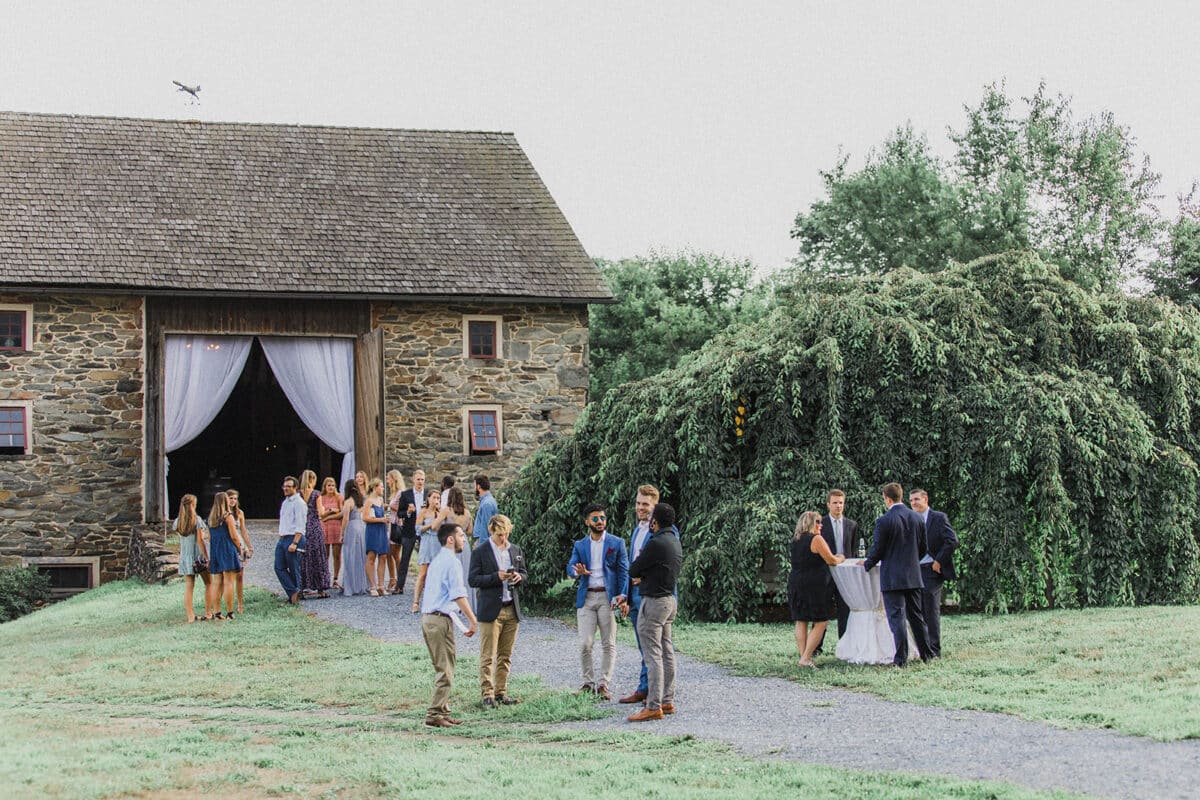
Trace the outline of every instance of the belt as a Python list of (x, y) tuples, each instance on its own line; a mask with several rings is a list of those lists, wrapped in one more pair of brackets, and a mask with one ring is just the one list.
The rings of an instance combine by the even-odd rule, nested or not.
[(432, 611), (425, 614), (430, 615), (439, 616), (443, 617), (450, 618), (450, 615), (444, 612), (438, 611)]
[(605, 592), (606, 588), (602, 587), (598, 587), (594, 588), (589, 587), (587, 590), (589, 592)]
[(514, 605), (514, 601), (509, 600), (511, 601), (506, 601), (501, 603), (502, 607), (509, 607)]

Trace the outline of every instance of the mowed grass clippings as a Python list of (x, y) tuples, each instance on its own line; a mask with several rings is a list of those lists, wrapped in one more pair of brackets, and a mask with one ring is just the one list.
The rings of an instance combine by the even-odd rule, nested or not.
[(317, 621), (261, 591), (247, 591), (247, 614), (234, 622), (182, 624), (178, 584), (162, 587), (118, 582), (0, 627), (0, 729), (4, 734), (4, 758), (0, 759), (0, 797), (156, 797), (178, 792), (223, 796), (388, 797), (435, 793), (449, 797), (493, 797), (498, 793), (568, 799), (634, 793), (651, 797), (776, 797), (797, 792), (811, 798), (1065, 798), (999, 784), (877, 772), (868, 773), (740, 757), (722, 745), (637, 731), (601, 735), (547, 727), (553, 723), (608, 715), (593, 703), (528, 679), (519, 687), (528, 702), (487, 714), (476, 708), (475, 659), (461, 658), (454, 708), (468, 722), (447, 735), (421, 725), (433, 675), (420, 646), (382, 643), (354, 630)]
[(836, 625), (832, 623), (816, 670), (800, 669), (791, 624), (737, 625), (690, 623), (675, 626), (674, 642), (680, 652), (725, 666), (738, 675), (785, 677), (816, 687), (833, 687), (869, 692), (890, 699), (926, 705), (1007, 713), (1068, 728), (1100, 727), (1161, 740), (1200, 738), (1200, 607), (1170, 606), (1047, 611), (1005, 615), (947, 615), (942, 618), (943, 658), (926, 665), (914, 659), (907, 670), (851, 665), (835, 659)]

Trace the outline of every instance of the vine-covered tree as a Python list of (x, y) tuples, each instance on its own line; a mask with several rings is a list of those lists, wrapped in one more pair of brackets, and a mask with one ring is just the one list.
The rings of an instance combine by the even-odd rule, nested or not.
[(939, 271), (952, 261), (964, 263), (982, 256), (1014, 250), (1034, 249), (1065, 276), (1085, 286), (1110, 287), (1143, 273), (1155, 259), (1163, 225), (1153, 204), (1158, 179), (1145, 157), (1139, 156), (1133, 136), (1108, 113), (1076, 121), (1068, 97), (1049, 95), (1043, 85), (1018, 108), (1001, 87), (989, 86), (978, 106), (968, 107), (965, 127), (949, 133), (956, 152), (948, 162), (932, 156), (926, 139), (907, 126), (898, 129), (859, 171), (850, 171), (845, 156), (824, 177), (827, 196), (796, 217), (792, 233), (800, 247), (796, 262), (801, 271), (824, 276), (883, 272), (905, 266), (928, 272)]
[(645, 378), (672, 366), (744, 315), (764, 306), (752, 289), (754, 268), (750, 262), (706, 253), (686, 252), (671, 254), (652, 254), (648, 257), (597, 262), (614, 296), (615, 303), (589, 307), (591, 384), (589, 393), (592, 400), (600, 399), (610, 388), (625, 382)]
[(767, 319), (721, 334), (682, 365), (609, 394), (588, 409), (573, 435), (538, 451), (505, 493), (504, 505), (514, 516), (530, 561), (531, 590), (548, 587), (560, 579), (572, 539), (580, 535), (578, 510), (591, 499), (607, 503), (621, 532), (638, 483), (656, 482), (679, 511), (686, 553), (680, 599), (687, 613), (709, 619), (752, 619), (764, 598), (763, 565), (785, 557), (787, 540), (801, 511), (820, 508), (828, 487), (847, 489), (849, 513), (868, 529), (881, 507), (877, 487), (888, 479), (923, 486), (956, 523), (962, 542), (957, 590), (966, 605), (995, 610), (1196, 600), (1200, 578), (1197, 496), (1200, 454), (1200, 315), (1162, 300), (1085, 289), (1033, 254), (994, 256), (930, 275), (907, 269), (857, 278), (811, 283), (785, 297)]

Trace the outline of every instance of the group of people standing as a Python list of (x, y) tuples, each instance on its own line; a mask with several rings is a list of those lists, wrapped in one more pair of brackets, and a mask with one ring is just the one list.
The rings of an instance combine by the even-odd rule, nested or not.
[[(185, 585), (184, 605), (187, 621), (233, 619), (243, 611), (244, 562), (253, 555), (253, 548), (247, 533), (245, 516), (239, 505), (239, 492), (233, 488), (216, 493), (207, 521), (197, 515), (197, 496), (188, 493), (181, 498), (179, 512), (172, 529), (180, 538), (179, 574), (183, 576)], [(204, 614), (196, 615), (194, 608), (195, 578), (199, 574), (204, 586)]]
[(846, 635), (850, 608), (838, 590), (829, 569), (857, 555), (866, 570), (880, 566), (880, 589), (895, 648), (893, 664), (904, 667), (908, 659), (908, 624), (923, 662), (941, 656), (940, 614), (943, 582), (955, 579), (953, 553), (960, 543), (945, 513), (929, 508), (929, 495), (924, 489), (914, 488), (909, 495), (911, 510), (902, 503), (903, 489), (899, 483), (887, 483), (880, 489), (887, 512), (876, 520), (869, 553), (854, 520), (844, 517), (845, 493), (837, 488), (828, 492), (826, 516), (810, 510), (800, 515), (791, 542), (791, 565), (787, 593), (801, 667), (816, 668), (812, 657), (820, 652), (828, 621), (836, 616), (839, 639)]

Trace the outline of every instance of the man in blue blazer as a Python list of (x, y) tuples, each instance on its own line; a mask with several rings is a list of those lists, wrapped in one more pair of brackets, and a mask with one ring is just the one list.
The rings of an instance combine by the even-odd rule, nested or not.
[(923, 583), (922, 598), (922, 608), (928, 630), (930, 649), (935, 658), (941, 656), (940, 625), (940, 613), (943, 582), (956, 578), (952, 554), (960, 542), (945, 513), (930, 509), (927, 491), (915, 487), (909, 494), (912, 511), (924, 519), (928, 551), (920, 562)]
[(894, 665), (904, 667), (908, 659), (908, 642), (905, 620), (910, 626), (922, 661), (928, 661), (932, 656), (922, 610), (920, 558), (927, 553), (924, 524), (921, 517), (902, 504), (903, 490), (899, 483), (888, 483), (881, 488), (887, 512), (876, 520), (872, 546), (863, 566), (867, 571), (880, 564), (880, 583), (885, 611), (895, 644)]
[[(606, 533), (607, 516), (603, 505), (591, 504), (584, 509), (583, 516), (588, 535), (575, 542), (567, 568), (568, 576), (577, 580), (576, 610), (581, 649), (581, 662), (583, 681), (580, 692), (593, 692), (606, 700), (612, 700), (610, 688), (616, 659), (616, 622), (612, 606), (625, 602), (629, 562), (623, 538)], [(597, 627), (601, 632), (602, 662), (599, 682), (594, 677), (593, 646)]]

